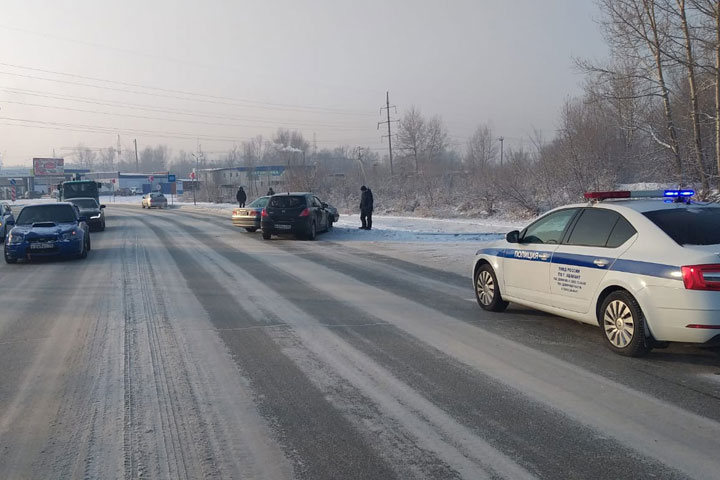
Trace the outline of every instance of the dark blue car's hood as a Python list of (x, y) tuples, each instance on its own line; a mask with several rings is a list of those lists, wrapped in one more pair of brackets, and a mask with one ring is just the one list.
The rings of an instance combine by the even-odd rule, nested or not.
[(19, 234), (23, 234), (26, 238), (41, 237), (61, 234), (73, 230), (78, 224), (74, 222), (72, 223), (59, 223), (54, 226), (42, 226), (20, 225), (15, 226), (10, 233)]

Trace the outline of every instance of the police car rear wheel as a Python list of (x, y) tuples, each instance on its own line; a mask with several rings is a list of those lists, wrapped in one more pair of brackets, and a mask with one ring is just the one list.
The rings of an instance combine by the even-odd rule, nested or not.
[(502, 300), (496, 276), (492, 267), (488, 264), (484, 264), (478, 268), (475, 278), (475, 292), (478, 303), (484, 310), (499, 312), (505, 310), (509, 303)]
[(600, 322), (604, 337), (610, 347), (614, 352), (626, 356), (637, 357), (646, 354), (650, 349), (651, 340), (645, 336), (646, 330), (644, 316), (636, 300), (628, 293), (624, 291), (617, 291), (610, 294), (603, 303), (600, 311), (601, 315)]

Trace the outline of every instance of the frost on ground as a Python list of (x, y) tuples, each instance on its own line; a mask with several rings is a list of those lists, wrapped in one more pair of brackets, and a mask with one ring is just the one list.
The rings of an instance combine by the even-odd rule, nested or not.
[[(476, 251), (484, 244), (500, 239), (510, 230), (522, 228), (529, 221), (523, 220), (484, 218), (432, 218), (379, 215), (373, 215), (373, 227), (371, 231), (359, 230), (360, 223), (359, 212), (348, 215), (342, 213), (332, 232), (323, 234), (318, 237), (319, 242), (332, 242), (344, 244), (348, 247), (362, 251), (377, 252), (380, 247), (384, 255), (454, 273), (464, 276)], [(235, 204), (179, 201), (168, 196), (168, 202), (171, 208), (212, 215), (229, 222)], [(117, 197), (104, 196), (100, 198), (100, 202), (109, 208), (113, 206), (134, 205), (139, 207), (143, 196)], [(52, 201), (50, 198), (18, 201), (14, 210), (26, 204)], [(243, 229), (238, 229), (238, 234), (246, 234)]]
[[(510, 230), (521, 228), (527, 222), (502, 219), (478, 219), (430, 218), (377, 215), (373, 215), (373, 227), (371, 231), (357, 229), (361, 224), (358, 213), (347, 215), (343, 213), (331, 232), (318, 236), (318, 242), (328, 242), (341, 243), (350, 248), (362, 251), (375, 252), (381, 249), (384, 255), (466, 276), (468, 267), (474, 254), (483, 244), (500, 239)], [(218, 217), (229, 223), (235, 204), (218, 204), (203, 202), (177, 202), (170, 208), (181, 209), (197, 213), (201, 212)], [(139, 205), (141, 196), (116, 198), (114, 203), (118, 205), (127, 204)], [(112, 198), (103, 199), (103, 203), (112, 206)], [(258, 235), (247, 233), (238, 228), (238, 234)]]

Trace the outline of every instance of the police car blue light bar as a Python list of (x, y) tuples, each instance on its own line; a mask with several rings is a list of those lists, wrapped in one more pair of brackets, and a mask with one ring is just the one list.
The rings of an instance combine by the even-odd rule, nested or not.
[(696, 193), (692, 190), (686, 189), (682, 189), (678, 190), (658, 190), (636, 191), (614, 191), (592, 192), (588, 192), (584, 194), (584, 198), (590, 200), (620, 199), (629, 198), (687, 198), (691, 197)]
[(664, 192), (664, 196), (667, 197), (691, 197), (695, 194), (694, 190), (665, 190)]

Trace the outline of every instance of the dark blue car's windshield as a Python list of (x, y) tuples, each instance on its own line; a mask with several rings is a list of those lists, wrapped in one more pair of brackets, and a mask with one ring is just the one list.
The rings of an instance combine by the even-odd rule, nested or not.
[(19, 225), (30, 225), (41, 222), (68, 223), (76, 221), (75, 211), (71, 205), (47, 205), (45, 206), (30, 206), (22, 209), (15, 223)]

